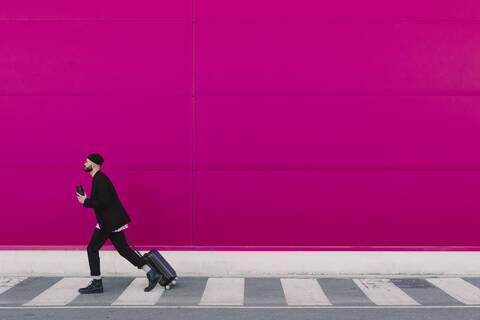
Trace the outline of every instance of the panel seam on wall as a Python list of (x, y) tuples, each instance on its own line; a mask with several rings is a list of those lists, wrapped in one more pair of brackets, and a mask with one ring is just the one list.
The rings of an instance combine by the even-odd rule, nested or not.
[(194, 25), (195, 21), (194, 16), (194, 0), (192, 0), (192, 18), (191, 16), (192, 22), (192, 154), (192, 164), (191, 173), (192, 177), (191, 184), (192, 184), (191, 189), (191, 206), (192, 204), (191, 213), (191, 245), (195, 245), (194, 236), (194, 227), (195, 229), (194, 220), (194, 212), (195, 208), (194, 201), (194, 177), (195, 173), (194, 166), (194, 151), (195, 129), (195, 66), (194, 33), (195, 29)]

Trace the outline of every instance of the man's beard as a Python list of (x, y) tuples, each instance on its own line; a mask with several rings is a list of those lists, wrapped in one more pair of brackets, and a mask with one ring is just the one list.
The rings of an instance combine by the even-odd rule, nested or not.
[(92, 166), (87, 167), (85, 168), (85, 172), (89, 172), (93, 170)]

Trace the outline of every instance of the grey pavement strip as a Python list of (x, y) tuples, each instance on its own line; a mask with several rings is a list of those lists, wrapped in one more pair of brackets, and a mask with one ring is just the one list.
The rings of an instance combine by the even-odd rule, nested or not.
[(280, 279), (278, 278), (245, 278), (245, 306), (278, 305), (283, 306), (287, 305), (281, 284)]
[(466, 277), (465, 278), (461, 278), (464, 280), (470, 283), (475, 286), (480, 288), (480, 278), (474, 277), (470, 278)]
[(0, 295), (0, 306), (14, 306), (21, 305), (31, 300), (52, 286), (64, 277), (29, 277)]
[(60, 280), (37, 296), (32, 300), (24, 304), (24, 306), (39, 306), (66, 305), (72, 301), (79, 295), (78, 288), (84, 285), (88, 281), (92, 279), (90, 278), (65, 277)]
[(195, 277), (179, 277), (176, 284), (169, 290), (165, 290), (157, 305), (198, 305), (205, 289), (208, 278), (204, 277), (203, 278)]
[(122, 293), (111, 305), (155, 305), (159, 300), (163, 294), (165, 290), (162, 286), (157, 285), (149, 292), (145, 292), (144, 289), (148, 283), (146, 277), (136, 277)]
[(471, 305), (476, 305), (480, 304), (480, 289), (469, 282), (466, 281), (461, 278), (427, 278), (426, 280), (442, 290), (457, 300), (464, 304)]
[(327, 296), (333, 305), (343, 305), (356, 306), (375, 305), (358, 287), (352, 279), (328, 278), (321, 278), (317, 280)]
[(402, 279), (392, 279), (392, 282), (415, 300), (422, 305), (462, 305), (462, 303), (449, 295), (440, 289), (436, 287), (424, 279), (413, 279), (406, 278)]

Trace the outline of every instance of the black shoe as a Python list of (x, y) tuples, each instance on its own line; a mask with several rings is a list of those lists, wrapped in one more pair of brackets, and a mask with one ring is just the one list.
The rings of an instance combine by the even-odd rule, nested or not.
[(149, 292), (150, 291), (154, 288), (161, 278), (161, 274), (152, 268), (147, 274), (147, 277), (149, 281), (149, 285), (144, 289), (145, 292)]
[(103, 293), (103, 287), (102, 280), (97, 280), (93, 279), (90, 284), (86, 287), (84, 288), (80, 288), (78, 291), (83, 294), (99, 293)]

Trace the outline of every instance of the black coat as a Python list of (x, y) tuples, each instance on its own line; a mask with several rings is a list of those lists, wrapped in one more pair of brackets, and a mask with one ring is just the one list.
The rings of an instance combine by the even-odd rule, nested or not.
[(98, 171), (93, 178), (91, 190), (91, 197), (85, 199), (83, 206), (94, 209), (95, 216), (101, 229), (106, 232), (111, 232), (120, 227), (130, 222), (131, 220), (119, 199), (111, 180), (102, 172)]

